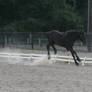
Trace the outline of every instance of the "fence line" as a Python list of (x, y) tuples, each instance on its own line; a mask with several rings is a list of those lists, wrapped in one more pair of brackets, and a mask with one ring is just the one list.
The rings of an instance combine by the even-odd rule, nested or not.
[[(43, 57), (47, 55), (45, 54), (30, 54), (16, 53), (0, 53), (0, 57), (7, 57), (12, 58), (16, 57), (21, 58), (27, 58), (31, 60), (33, 59), (36, 60), (41, 57)], [(62, 62), (67, 62), (71, 63), (72, 62), (73, 64), (74, 61), (72, 57), (70, 56), (61, 56), (57, 55), (53, 55), (52, 54), (51, 59), (53, 63)], [(92, 64), (92, 58), (83, 57), (82, 59), (81, 57), (82, 63), (82, 65), (88, 64)]]

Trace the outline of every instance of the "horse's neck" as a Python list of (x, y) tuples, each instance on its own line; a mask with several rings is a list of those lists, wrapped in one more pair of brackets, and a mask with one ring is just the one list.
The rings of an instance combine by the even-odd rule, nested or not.
[(68, 35), (68, 39), (70, 39), (70, 41), (74, 42), (73, 43), (78, 40), (79, 40), (79, 36), (76, 32), (75, 34), (72, 33)]

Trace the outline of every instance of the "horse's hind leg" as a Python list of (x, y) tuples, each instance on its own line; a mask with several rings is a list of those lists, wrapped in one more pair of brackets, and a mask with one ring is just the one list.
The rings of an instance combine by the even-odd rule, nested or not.
[(48, 54), (48, 59), (50, 59), (50, 44), (47, 44), (47, 48)]
[(52, 45), (52, 49), (53, 48), (55, 54), (57, 54), (57, 51), (54, 45)]

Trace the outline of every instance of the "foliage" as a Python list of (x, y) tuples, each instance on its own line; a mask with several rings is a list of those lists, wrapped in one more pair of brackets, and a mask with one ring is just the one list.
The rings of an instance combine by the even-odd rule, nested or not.
[[(6, 31), (13, 32), (27, 32), (42, 31), (46, 31), (50, 30), (55, 29), (62, 31), (68, 30), (71, 29), (76, 29), (76, 28), (80, 29), (80, 28), (84, 29), (86, 25), (85, 24), (86, 20), (87, 22), (87, 5), (85, 8), (86, 12), (84, 12), (84, 7), (87, 3), (87, 0), (75, 0), (74, 4), (73, 3), (73, 6), (71, 2), (67, 3), (63, 0), (0, 0), (0, 31), (3, 31), (8, 32)], [(70, 0), (73, 1), (74, 1), (74, 0)], [(66, 0), (67, 1), (69, 0)], [(79, 7), (81, 8), (78, 8)]]

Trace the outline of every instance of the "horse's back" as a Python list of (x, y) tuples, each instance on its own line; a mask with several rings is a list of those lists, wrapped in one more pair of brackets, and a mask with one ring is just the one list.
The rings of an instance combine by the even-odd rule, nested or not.
[(51, 31), (46, 32), (46, 36), (52, 39), (58, 37), (62, 37), (63, 35), (63, 33), (55, 30)]
[(62, 43), (65, 39), (64, 38), (64, 32), (60, 32), (55, 30), (53, 31), (46, 32), (46, 36), (47, 36), (49, 42), (52, 43), (52, 42), (58, 45), (60, 45), (62, 40)]
[(64, 32), (60, 32), (56, 30), (54, 30), (52, 31), (46, 32), (46, 36), (50, 38), (53, 38), (51, 39), (58, 37), (56, 38), (61, 38), (63, 36)]

